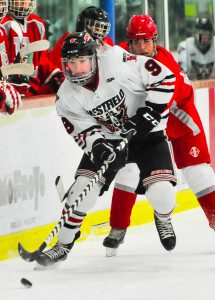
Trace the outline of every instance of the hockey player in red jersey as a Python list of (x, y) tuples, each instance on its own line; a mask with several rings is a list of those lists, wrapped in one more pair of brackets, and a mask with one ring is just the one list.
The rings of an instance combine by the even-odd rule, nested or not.
[[(8, 113), (9, 114), (13, 114), (17, 108), (21, 105), (21, 99), (20, 95), (15, 89), (12, 85), (7, 82), (2, 78), (0, 81), (0, 107), (2, 107), (3, 103), (6, 105), (6, 109)], [(0, 42), (1, 46), (0, 57), (0, 66), (4, 66), (8, 64), (9, 62), (8, 57), (9, 45), (7, 35), (5, 30), (3, 26), (1, 24), (0, 26)], [(0, 2), (0, 20), (5, 16), (8, 10), (8, 2), (7, 0), (3, 0), (1, 1)]]
[[(67, 132), (85, 152), (76, 173), (75, 181), (68, 193), (62, 217), (65, 213), (76, 201), (77, 196), (82, 192), (85, 196), (69, 217), (60, 228), (58, 236), (58, 242), (50, 249), (39, 254), (36, 260), (41, 267), (56, 266), (58, 262), (65, 260), (75, 241), (80, 235), (80, 227), (86, 215), (96, 202), (98, 196), (108, 189), (110, 184), (120, 169), (126, 164), (131, 162), (137, 165), (140, 172), (140, 186), (154, 208), (157, 218), (168, 236), (162, 242), (164, 247), (168, 250), (174, 249), (176, 242), (176, 237), (170, 219), (175, 203), (175, 192), (173, 186), (176, 182), (169, 149), (164, 132), (166, 125), (168, 112), (163, 112), (174, 97), (176, 79), (174, 74), (161, 63), (145, 56), (136, 56), (129, 53), (118, 46), (110, 47), (102, 53), (97, 53), (97, 44), (87, 31), (68, 34), (62, 48), (62, 58), (64, 73), (66, 78), (58, 92), (56, 102), (57, 112), (62, 121)], [(113, 158), (107, 170), (99, 180), (88, 193), (83, 192), (90, 180), (110, 157)], [(137, 133), (130, 141), (126, 147), (121, 150), (116, 148), (123, 134), (131, 132), (132, 128), (136, 128)], [(164, 171), (156, 178), (152, 179), (151, 174), (155, 169)], [(156, 110), (163, 114), (161, 116)]]
[[(0, 24), (0, 42), (1, 46), (0, 57), (0, 66), (5, 65), (7, 65), (9, 62), (8, 56), (9, 48), (9, 44), (7, 36), (7, 34), (4, 27)], [(4, 1), (0, 1), (0, 20), (7, 14), (8, 10), (8, 1), (6, 0), (2, 0)]]
[[(10, 45), (9, 59), (12, 64), (16, 58), (20, 48), (34, 41), (46, 39), (45, 25), (42, 19), (36, 15), (32, 13), (36, 7), (36, 0), (25, 0), (21, 1), (17, 0), (8, 0), (8, 14), (2, 19), (1, 23), (4, 27), (7, 33)], [(62, 83), (62, 74), (59, 69), (54, 66), (48, 59), (46, 51), (35, 52), (32, 59), (31, 54), (23, 60), (26, 61), (32, 60), (35, 68), (35, 75), (30, 77), (29, 81), (25, 78), (20, 76), (16, 78), (15, 84), (17, 88), (23, 96), (29, 96), (37, 94), (43, 94), (57, 91), (59, 79)], [(11, 27), (12, 22), (17, 22), (17, 23), (21, 30), (22, 36), (20, 37), (13, 27)]]
[[(112, 38), (108, 37), (111, 25), (106, 12), (100, 8), (98, 8), (94, 6), (91, 6), (86, 8), (78, 15), (76, 22), (76, 31), (80, 31), (87, 30), (94, 39), (98, 42), (98, 46), (107, 45), (113, 46)], [(64, 41), (67, 36), (70, 32), (66, 32), (60, 39), (54, 47), (50, 52), (49, 54), (49, 58), (52, 62), (54, 64), (59, 68), (61, 69), (62, 68), (61, 57), (61, 49)]]
[[(181, 169), (184, 176), (190, 187), (196, 196), (209, 222), (210, 227), (215, 229), (215, 177), (213, 169), (209, 166), (210, 158), (204, 132), (200, 118), (194, 104), (194, 96), (193, 89), (186, 75), (180, 69), (177, 63), (169, 51), (157, 44), (156, 40), (157, 34), (157, 28), (150, 16), (146, 15), (134, 15), (130, 20), (126, 29), (126, 33), (128, 41), (118, 45), (131, 53), (155, 58), (169, 68), (177, 77), (179, 82), (175, 100), (171, 108), (166, 131), (173, 148), (175, 162), (178, 168)], [(116, 178), (116, 182), (112, 202), (110, 224), (112, 228), (110, 234), (104, 239), (104, 246), (113, 248), (112, 255), (116, 254), (118, 245), (123, 242), (126, 230), (130, 223), (130, 217), (132, 209), (136, 199), (136, 196), (132, 183), (135, 172), (131, 166), (127, 173), (127, 178)], [(131, 174), (130, 183), (129, 187), (129, 174)]]

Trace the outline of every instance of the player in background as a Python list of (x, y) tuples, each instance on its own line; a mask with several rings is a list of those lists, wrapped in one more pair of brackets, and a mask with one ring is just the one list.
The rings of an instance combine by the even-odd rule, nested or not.
[(178, 60), (181, 67), (183, 71), (187, 73), (190, 79), (197, 79), (199, 80), (204, 79), (215, 78), (215, 41), (214, 34), (213, 25), (210, 19), (206, 18), (197, 18), (195, 24), (195, 33), (193, 37), (190, 37), (178, 44)]
[[(157, 29), (155, 24), (149, 15), (134, 15), (130, 20), (126, 29), (127, 41), (118, 45), (134, 54), (143, 55), (154, 58), (169, 68), (179, 79), (178, 89), (175, 93), (176, 97), (171, 108), (166, 131), (168, 137), (172, 144), (176, 165), (182, 172), (187, 182), (197, 198), (209, 222), (210, 228), (215, 229), (215, 177), (213, 169), (209, 166), (210, 158), (203, 127), (198, 113), (194, 104), (194, 94), (193, 89), (186, 75), (180, 69), (177, 63), (169, 51), (157, 44)], [(120, 176), (116, 177), (115, 189), (113, 195), (110, 219), (111, 233), (104, 239), (104, 246), (113, 248), (112, 254), (117, 254), (117, 248), (124, 240), (125, 233), (127, 228), (130, 224), (130, 217), (132, 209), (136, 199), (136, 195), (133, 187), (135, 178), (137, 178), (135, 166), (132, 166), (127, 170), (126, 177)]]
[[(9, 44), (6, 31), (5, 31), (4, 27), (0, 24), (0, 32), (1, 30), (0, 39), (1, 50), (0, 53), (0, 65), (7, 65), (9, 62), (8, 56), (9, 48)], [(7, 14), (8, 10), (8, 0), (4, 0), (0, 1), (0, 20)]]
[[(36, 7), (36, 0), (8, 0), (8, 14), (2, 19), (1, 23), (6, 30), (11, 47), (10, 48), (9, 59), (11, 63), (13, 63), (19, 51), (19, 49), (29, 43), (39, 40), (46, 39), (46, 35), (44, 23), (42, 19), (36, 15), (32, 13)], [(30, 77), (28, 81), (25, 76), (17, 76), (15, 82), (17, 88), (23, 96), (29, 96), (39, 94), (43, 94), (56, 92), (62, 80), (62, 72), (49, 61), (47, 55), (47, 51), (34, 52), (33, 59), (30, 53), (23, 61), (32, 61), (35, 68), (35, 75)], [(19, 38), (17, 33), (11, 28), (11, 22), (15, 20), (20, 27), (24, 38)]]
[[(98, 44), (99, 49), (102, 51), (103, 45), (105, 49), (108, 45), (113, 46), (112, 39), (108, 35), (110, 31), (110, 27), (111, 25), (107, 13), (103, 10), (94, 6), (91, 6), (84, 9), (78, 16), (76, 22), (76, 31), (81, 32), (79, 31), (87, 30), (94, 39)], [(64, 41), (70, 32), (66, 32), (60, 39), (49, 53), (49, 58), (56, 67), (62, 70), (61, 53), (61, 49)]]
[[(19, 94), (12, 85), (8, 83), (5, 79), (0, 76), (0, 106), (1, 108), (5, 102), (7, 113), (9, 114), (13, 114), (17, 108), (21, 105), (21, 98)], [(0, 66), (4, 66), (8, 64), (9, 62), (7, 52), (8, 54), (9, 49), (9, 45), (6, 32), (3, 26), (1, 24), (0, 26)], [(0, 2), (0, 20), (7, 14), (8, 8), (8, 2), (7, 0), (3, 0), (1, 1)]]
[[(175, 203), (175, 192), (173, 187), (176, 183), (171, 157), (164, 133), (167, 119), (167, 112), (161, 117), (159, 113), (163, 112), (174, 96), (175, 78), (171, 71), (158, 62), (150, 58), (132, 55), (118, 46), (112, 47), (101, 54), (97, 54), (97, 44), (85, 30), (84, 32), (72, 33), (67, 36), (62, 47), (62, 61), (66, 79), (61, 86), (58, 92), (56, 102), (56, 109), (67, 131), (84, 151), (84, 155), (76, 173), (76, 179), (69, 192), (65, 207), (71, 206), (75, 199), (86, 186), (97, 170), (101, 167), (111, 154), (115, 154), (116, 158), (110, 164), (108, 169), (100, 180), (94, 187), (60, 230), (58, 236), (58, 242), (50, 249), (40, 254), (37, 260), (38, 264), (47, 267), (66, 259), (68, 253), (72, 248), (76, 239), (80, 236), (80, 226), (88, 211), (96, 202), (98, 196), (108, 189), (110, 184), (119, 170), (127, 163), (133, 162), (137, 164), (140, 171), (139, 183), (154, 209), (158, 217), (162, 222), (168, 236), (163, 242), (166, 248), (171, 249), (175, 247), (176, 239), (170, 219)], [(128, 131), (135, 127), (138, 132), (132, 139), (127, 147), (121, 151), (117, 151), (116, 146), (119, 142), (124, 131)], [(155, 170), (164, 170), (157, 177), (150, 174)]]

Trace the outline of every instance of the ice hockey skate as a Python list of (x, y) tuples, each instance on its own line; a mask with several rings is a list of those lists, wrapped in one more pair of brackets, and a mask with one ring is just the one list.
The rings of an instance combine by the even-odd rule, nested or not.
[(174, 249), (176, 244), (176, 237), (171, 223), (171, 219), (169, 218), (168, 220), (164, 221), (161, 220), (157, 218), (158, 217), (154, 214), (155, 221), (156, 227), (157, 230), (160, 238), (160, 240), (164, 248), (168, 251), (170, 251)]
[(62, 244), (58, 241), (53, 247), (46, 251), (41, 253), (37, 259), (36, 260), (36, 264), (34, 268), (35, 270), (52, 269), (53, 269), (59, 266), (59, 265), (62, 261), (66, 260), (68, 254), (71, 250), (73, 247), (75, 242), (80, 236), (80, 231), (78, 231), (75, 235), (75, 237), (72, 243), (64, 245), (65, 244)]
[(118, 251), (118, 246), (124, 242), (125, 235), (126, 233), (126, 229), (119, 229), (111, 228), (111, 230), (108, 236), (104, 239), (103, 244), (106, 248), (106, 256), (109, 257), (117, 255)]

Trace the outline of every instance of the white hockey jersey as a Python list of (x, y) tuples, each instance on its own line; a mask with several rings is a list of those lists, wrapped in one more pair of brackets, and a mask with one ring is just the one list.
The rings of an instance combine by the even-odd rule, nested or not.
[[(120, 138), (121, 129), (124, 123), (130, 117), (136, 114), (137, 109), (145, 106), (146, 100), (152, 103), (164, 105), (169, 103), (173, 96), (176, 79), (172, 72), (159, 62), (144, 56), (136, 56), (127, 52), (118, 46), (114, 46), (98, 56), (98, 71), (99, 81), (96, 91), (89, 90), (82, 86), (72, 83), (66, 79), (61, 86), (57, 94), (56, 105), (57, 113), (62, 119), (64, 125), (68, 133), (71, 134), (80, 147), (87, 153), (91, 152), (92, 145), (95, 140), (99, 138), (116, 139)], [(165, 119), (153, 130), (156, 131), (165, 129), (167, 120)]]
[(215, 49), (214, 47), (215, 43), (215, 39), (214, 37), (213, 42), (211, 45), (210, 49), (204, 54), (196, 47), (194, 37), (191, 37), (181, 42), (178, 46), (178, 61), (183, 71), (187, 73), (189, 78), (192, 79), (204, 79), (215, 78)]

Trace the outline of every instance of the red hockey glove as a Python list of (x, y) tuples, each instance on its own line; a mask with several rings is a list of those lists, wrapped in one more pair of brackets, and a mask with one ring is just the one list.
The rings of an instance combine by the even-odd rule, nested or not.
[(16, 109), (17, 109), (21, 106), (22, 100), (21, 102), (21, 97), (20, 95), (12, 85), (5, 81), (0, 81), (0, 100), (1, 102), (6, 104), (7, 111), (10, 115), (14, 113)]

